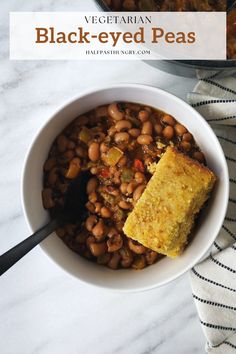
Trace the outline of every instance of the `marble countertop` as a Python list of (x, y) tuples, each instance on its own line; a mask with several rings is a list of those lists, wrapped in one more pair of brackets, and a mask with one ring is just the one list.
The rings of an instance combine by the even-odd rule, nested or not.
[[(64, 272), (48, 258), (39, 246), (0, 278), (0, 354), (113, 354), (117, 353), (134, 354), (157, 353), (162, 354), (204, 354), (204, 339), (191, 294), (190, 282), (187, 274), (168, 285), (158, 289), (143, 293), (125, 294), (107, 292), (81, 283)], [(150, 84), (164, 89), (184, 98), (187, 92), (193, 88), (195, 80), (176, 77), (163, 73), (140, 61), (129, 62), (123, 61), (109, 63), (101, 61), (8, 61), (8, 11), (72, 11), (97, 10), (93, 0), (79, 0), (70, 2), (66, 0), (2, 0), (0, 4), (1, 19), (0, 28), (0, 130), (1, 134), (0, 145), (0, 254), (26, 237), (29, 233), (22, 211), (20, 196), (22, 166), (25, 155), (29, 145), (36, 133), (56, 108), (71, 97), (86, 88), (97, 86), (101, 83), (132, 82)]]

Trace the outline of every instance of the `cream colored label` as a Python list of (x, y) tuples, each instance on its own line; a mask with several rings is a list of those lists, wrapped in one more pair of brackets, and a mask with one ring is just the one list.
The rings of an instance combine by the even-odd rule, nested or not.
[(222, 12), (170, 12), (166, 13), (150, 12), (135, 13), (121, 12), (117, 13), (113, 12), (108, 13), (96, 12), (91, 13), (83, 12), (77, 13), (73, 12), (11, 12), (10, 17), (10, 59), (29, 60), (51, 59), (56, 60), (72, 59), (79, 60), (132, 60), (137, 59), (152, 60), (156, 59), (221, 60), (226, 58), (226, 14)]

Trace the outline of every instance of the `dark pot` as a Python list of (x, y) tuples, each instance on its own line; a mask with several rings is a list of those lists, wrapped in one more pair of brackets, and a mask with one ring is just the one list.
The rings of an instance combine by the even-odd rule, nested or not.
[[(145, 62), (150, 65), (168, 73), (180, 76), (191, 77), (197, 77), (197, 70), (201, 69), (208, 70), (212, 71), (212, 75), (219, 72), (221, 77), (230, 75), (234, 72), (236, 72), (236, 60), (229, 60), (221, 61), (213, 60), (209, 61), (205, 60), (192, 61), (182, 60), (146, 60)], [(103, 11), (110, 11), (109, 7), (101, 0), (94, 0)], [(208, 74), (211, 76), (211, 73)]]

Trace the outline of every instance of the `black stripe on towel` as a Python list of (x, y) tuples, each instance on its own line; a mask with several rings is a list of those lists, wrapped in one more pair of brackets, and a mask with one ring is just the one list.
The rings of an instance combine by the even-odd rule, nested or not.
[(214, 302), (207, 300), (203, 299), (199, 297), (194, 294), (193, 293), (193, 298), (200, 302), (205, 303), (205, 304), (214, 306), (228, 309), (236, 311), (236, 307), (230, 306), (220, 303)]
[(221, 121), (229, 120), (234, 119), (236, 118), (236, 116), (229, 116), (225, 117), (211, 119), (207, 119), (208, 122)]
[(236, 141), (235, 141), (231, 139), (230, 139), (217, 135), (218, 138), (230, 143), (235, 144), (236, 144)]
[(205, 105), (217, 103), (232, 103), (236, 102), (236, 100), (230, 99), (232, 100), (216, 100), (218, 99), (214, 100), (203, 101), (193, 104), (192, 105), (193, 108), (198, 107)]
[(231, 248), (235, 250), (236, 250), (236, 246), (232, 246)]
[(232, 348), (236, 349), (236, 346), (230, 342), (227, 341), (222, 344), (225, 344), (231, 347)]
[(203, 326), (204, 326), (215, 329), (225, 330), (230, 331), (236, 331), (236, 328), (234, 327), (230, 327), (218, 325), (213, 324), (205, 322), (204, 323), (201, 319), (200, 322)]
[(225, 220), (228, 221), (232, 222), (236, 222), (236, 219), (228, 217), (225, 217)]
[(235, 164), (236, 160), (236, 159), (231, 158), (233, 157), (225, 156), (227, 158), (225, 159), (231, 162), (234, 162)]
[(224, 225), (222, 227), (236, 242), (236, 236)]
[(236, 184), (236, 180), (231, 178), (230, 177), (230, 182), (234, 184)]
[(228, 345), (233, 348), (236, 348), (236, 346), (230, 342), (226, 341), (223, 342), (217, 345), (211, 347), (214, 348), (218, 348), (225, 344)]
[(220, 251), (222, 251), (221, 247), (215, 242), (214, 241), (214, 246)]
[(224, 285), (216, 282), (203, 276), (197, 272), (193, 267), (192, 270), (192, 271), (196, 277), (197, 276), (200, 279), (207, 282), (220, 287), (228, 290), (234, 292), (236, 292), (236, 289), (231, 288)]
[(200, 80), (210, 84), (223, 90), (227, 92), (228, 92), (232, 93), (236, 95), (236, 91), (233, 90), (229, 88), (225, 87), (222, 85), (220, 85), (220, 84), (208, 79), (204, 79)]
[(200, 79), (200, 81), (204, 80), (205, 79), (212, 79), (216, 77), (220, 74), (221, 74), (222, 71), (218, 71), (213, 74), (205, 78)]
[(236, 200), (232, 198), (229, 198), (229, 202), (234, 203), (236, 204)]
[(236, 273), (236, 270), (233, 269), (229, 267), (215, 259), (212, 255), (210, 255), (210, 259), (216, 264), (221, 267), (233, 273)]

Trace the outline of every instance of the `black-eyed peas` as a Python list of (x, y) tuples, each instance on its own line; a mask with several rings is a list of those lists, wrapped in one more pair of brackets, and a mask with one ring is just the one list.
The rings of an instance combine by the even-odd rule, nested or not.
[(101, 219), (100, 219), (93, 228), (92, 231), (93, 236), (99, 241), (102, 240), (104, 235), (105, 231), (104, 221)]
[(123, 245), (123, 239), (121, 235), (120, 234), (116, 234), (114, 235), (110, 238), (108, 239), (107, 244), (108, 251), (109, 253), (112, 252), (118, 251)]
[(135, 253), (136, 254), (144, 254), (147, 249), (143, 245), (139, 244), (136, 242), (130, 239), (128, 239), (128, 245), (129, 249)]
[(119, 251), (120, 254), (122, 259), (121, 260), (121, 266), (124, 268), (128, 268), (130, 267), (132, 263), (134, 258), (133, 253), (131, 250), (126, 247), (122, 247)]
[[(202, 11), (206, 12), (217, 11), (226, 11), (226, 7), (227, 3), (226, 0), (102, 0), (112, 11), (139, 11), (143, 12), (148, 11), (177, 11), (181, 12), (186, 11)], [(227, 21), (227, 57), (232, 60), (236, 59), (235, 27), (236, 13), (236, 9), (234, 6), (233, 9), (228, 12)], [(142, 108), (146, 109), (149, 107), (144, 107)]]
[(122, 184), (121, 182), (120, 189), (121, 193), (125, 195), (127, 192), (127, 188), (129, 184), (125, 182), (123, 182)]
[(87, 154), (86, 150), (81, 147), (82, 146), (77, 146), (75, 149), (75, 154), (78, 156), (83, 158), (87, 156)]
[(95, 110), (95, 114), (96, 118), (100, 118), (107, 117), (108, 113), (107, 106), (99, 106), (101, 107), (97, 107)]
[(64, 237), (66, 233), (65, 229), (61, 227), (62, 228), (57, 228), (56, 231), (57, 235), (61, 238), (65, 238)]
[(152, 134), (153, 126), (151, 122), (149, 121), (147, 121), (143, 123), (141, 133), (143, 135), (149, 135), (151, 136)]
[(72, 224), (67, 224), (66, 227), (66, 233), (70, 235), (71, 236), (73, 236), (76, 229), (76, 225)]
[(134, 179), (134, 181), (131, 181), (128, 185), (126, 190), (126, 194), (129, 195), (131, 195), (134, 191), (137, 185), (137, 183)]
[(111, 253), (113, 254), (111, 258), (108, 263), (108, 267), (114, 270), (118, 268), (121, 257), (118, 251)]
[(109, 128), (108, 131), (108, 135), (109, 137), (113, 137), (116, 133), (116, 129), (115, 126), (113, 126)]
[(199, 151), (195, 151), (197, 152), (194, 152), (193, 157), (194, 158), (198, 161), (202, 163), (205, 161), (205, 157), (203, 153)]
[(65, 152), (67, 147), (68, 141), (68, 140), (64, 135), (60, 135), (57, 139), (57, 147), (59, 152)]
[(181, 124), (177, 123), (174, 127), (175, 131), (178, 136), (183, 136), (186, 132), (187, 134), (187, 129)]
[(130, 135), (131, 136), (135, 138), (137, 138), (140, 134), (140, 130), (136, 128), (133, 128), (128, 131), (128, 132)]
[(150, 265), (154, 263), (155, 263), (156, 259), (157, 261), (158, 254), (156, 252), (152, 251), (149, 251), (145, 253), (145, 256), (147, 264)]
[(191, 150), (191, 146), (190, 142), (186, 141), (182, 141), (180, 144), (180, 146), (184, 151), (189, 152)]
[(128, 130), (132, 128), (132, 125), (130, 121), (126, 120), (121, 120), (117, 122), (115, 126), (116, 130), (119, 132)]
[(131, 208), (131, 203), (129, 203), (123, 200), (121, 200), (118, 205), (119, 205), (120, 208), (126, 210), (132, 209)]
[(97, 222), (98, 221), (96, 216), (95, 215), (91, 215), (86, 219), (85, 226), (88, 231), (92, 231), (92, 230), (96, 224)]
[(97, 257), (102, 255), (106, 252), (107, 248), (107, 246), (105, 242), (100, 242), (102, 243), (90, 243), (89, 246), (90, 250), (93, 255), (93, 256)]
[(96, 241), (95, 237), (91, 236), (88, 236), (86, 240), (86, 244), (89, 249), (90, 244), (92, 243), (96, 243)]
[(100, 211), (101, 217), (106, 218), (110, 218), (112, 214), (109, 208), (104, 206), (103, 206)]
[(136, 172), (134, 178), (135, 176), (135, 180), (138, 184), (142, 184), (145, 180), (145, 175), (141, 172)]
[(137, 6), (135, 0), (124, 0), (123, 3), (123, 7), (125, 11), (135, 11), (137, 10)]
[(140, 270), (144, 268), (145, 268), (146, 264), (146, 261), (144, 255), (140, 255), (142, 256), (137, 257), (132, 264), (132, 268), (137, 269), (135, 270)]
[(100, 214), (101, 212), (101, 208), (102, 210), (103, 204), (100, 202), (95, 202), (94, 204), (95, 208), (95, 212), (96, 214)]
[(130, 137), (128, 133), (126, 132), (118, 132), (120, 133), (116, 133), (114, 137), (115, 144), (116, 143), (118, 144), (123, 143), (128, 144), (129, 140), (129, 136)]
[(87, 209), (90, 213), (94, 213), (95, 211), (95, 205), (89, 201), (86, 203), (86, 207)]
[(122, 158), (118, 161), (118, 165), (121, 167), (123, 167), (127, 164), (127, 160), (128, 160), (126, 156), (122, 156)]
[(146, 110), (141, 110), (138, 115), (138, 119), (139, 118), (141, 122), (144, 122), (148, 120), (150, 115), (150, 113)]
[(86, 242), (87, 236), (86, 234), (82, 232), (83, 233), (78, 234), (75, 238), (75, 242), (80, 244), (84, 244)]
[(48, 176), (48, 184), (52, 186), (55, 185), (58, 179), (58, 169), (56, 166), (54, 167), (50, 170), (50, 172)]
[(54, 167), (56, 166), (56, 162), (57, 163), (55, 158), (49, 158), (49, 160), (48, 158), (44, 164), (44, 171), (48, 172), (49, 171)]
[(120, 110), (118, 105), (117, 103), (113, 103), (108, 106), (108, 112), (109, 116), (115, 120), (115, 121), (119, 121), (123, 119), (125, 115), (123, 110), (122, 112), (121, 110)]
[(114, 227), (111, 227), (108, 232), (107, 235), (109, 238), (113, 237), (113, 236), (118, 234), (118, 230)]
[(89, 117), (85, 115), (82, 115), (76, 119), (76, 125), (79, 124), (77, 125), (82, 126), (88, 123), (89, 119)]
[(111, 10), (118, 11), (182, 11), (226, 11), (226, 2), (223, 0), (189, 0), (174, 1), (166, 0), (107, 0), (103, 1), (109, 6)]
[(109, 146), (104, 142), (102, 142), (100, 146), (100, 151), (101, 153), (105, 153), (109, 150)]
[(100, 156), (100, 146), (98, 142), (93, 142), (89, 147), (88, 151), (88, 155), (91, 161), (98, 161)]
[(162, 125), (157, 123), (157, 124), (154, 125), (155, 133), (156, 131), (157, 135), (161, 135), (161, 134), (163, 130), (163, 126)]
[(97, 193), (95, 192), (91, 192), (88, 196), (89, 201), (94, 204), (96, 202), (98, 198)]
[(63, 155), (63, 156), (67, 161), (71, 161), (74, 156), (75, 156), (75, 152), (72, 150), (67, 150)]
[(142, 135), (138, 136), (137, 141), (140, 145), (147, 145), (152, 143), (153, 141), (153, 137), (151, 135), (147, 135), (141, 134)]
[(69, 167), (66, 173), (65, 177), (69, 179), (75, 179), (78, 175), (81, 169), (81, 162), (80, 158), (73, 158), (70, 162)]
[(111, 257), (111, 254), (107, 253), (105, 253), (97, 257), (97, 263), (101, 265), (106, 265), (109, 261)]
[(169, 140), (171, 140), (174, 136), (174, 130), (172, 126), (167, 126), (163, 129), (162, 133), (165, 138)]
[(182, 139), (184, 141), (191, 142), (193, 137), (191, 133), (184, 133)]
[(109, 194), (115, 197), (118, 197), (120, 193), (118, 189), (114, 187), (110, 186), (109, 185), (106, 189), (106, 190), (108, 193)]
[(176, 122), (174, 118), (171, 116), (167, 114), (164, 114), (162, 118), (162, 122), (167, 125), (174, 126)]
[(46, 188), (42, 191), (42, 195), (43, 205), (45, 209), (49, 209), (54, 207), (55, 205), (55, 203), (52, 197), (52, 190), (48, 188)]
[(201, 163), (205, 163), (205, 157), (196, 144), (194, 138), (190, 132), (172, 116), (148, 106), (131, 103), (122, 102), (104, 105), (79, 117), (61, 132), (54, 142), (44, 165), (44, 188), (42, 194), (43, 204), (46, 209), (53, 212), (55, 208), (63, 206), (64, 198), (71, 180), (76, 178), (81, 171), (90, 171), (91, 175), (86, 187), (88, 198), (86, 205), (87, 215), (82, 224), (68, 224), (57, 230), (58, 235), (73, 251), (90, 260), (106, 266), (112, 269), (125, 268), (141, 269), (154, 263), (160, 258), (156, 252), (150, 250), (125, 236), (123, 229), (126, 218), (142, 195), (151, 176), (148, 169), (151, 163), (158, 162), (168, 145), (173, 145), (178, 149)]
[(145, 189), (145, 185), (140, 185), (134, 190), (133, 195), (133, 199), (135, 202), (138, 201), (138, 200), (141, 196), (143, 192)]
[(94, 177), (90, 179), (87, 184), (87, 194), (89, 194), (96, 191), (96, 189), (98, 186), (99, 182), (97, 178), (95, 177)]
[(68, 140), (67, 147), (67, 148), (72, 150), (75, 149), (76, 145), (71, 139), (69, 142)]

